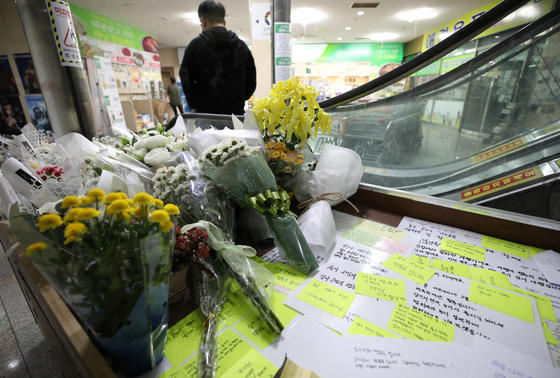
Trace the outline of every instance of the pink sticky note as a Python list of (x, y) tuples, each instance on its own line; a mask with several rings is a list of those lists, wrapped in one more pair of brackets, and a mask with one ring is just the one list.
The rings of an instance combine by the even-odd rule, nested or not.
[(394, 254), (404, 255), (404, 253), (408, 250), (409, 246), (408, 246), (396, 241), (382, 237), (373, 247), (373, 248), (387, 253)]

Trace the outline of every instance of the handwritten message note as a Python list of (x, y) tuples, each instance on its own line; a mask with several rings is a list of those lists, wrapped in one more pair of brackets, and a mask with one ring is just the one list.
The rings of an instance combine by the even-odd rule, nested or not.
[(184, 378), (186, 377), (181, 368), (173, 366), (166, 371), (157, 378)]
[(198, 350), (198, 346), (202, 335), (203, 325), (205, 318), (200, 309), (197, 309), (183, 319), (168, 330), (165, 347), (165, 356), (173, 366), (178, 366), (194, 353)]
[(454, 332), (455, 326), (407, 306), (401, 304), (397, 304), (394, 309), (387, 327), (388, 329), (408, 338), (411, 339), (426, 341), (453, 342)]
[(506, 253), (523, 258), (528, 259), (530, 258), (528, 251), (526, 246), (512, 242), (484, 235), (482, 237), (482, 245), (483, 247), (499, 251)]
[(482, 268), (471, 267), (469, 268), (472, 279), (486, 284), (498, 287), (509, 290), (513, 289), (508, 277), (505, 274)]
[(538, 248), (537, 247), (527, 246), (527, 251), (528, 249), (529, 254), (531, 257), (546, 251), (546, 249)]
[(358, 272), (357, 277), (355, 291), (356, 294), (360, 294), (404, 304), (406, 303), (406, 298), (405, 279), (396, 279), (378, 276), (361, 272)]
[(556, 318), (552, 304), (550, 298), (518, 288), (513, 288), (513, 291), (517, 292), (524, 295), (532, 297), (536, 300), (537, 307), (539, 311), (540, 317), (546, 319), (556, 322)]
[(416, 263), (402, 256), (398, 255), (393, 255), (382, 264), (382, 265), (405, 277), (410, 279), (417, 283), (422, 285), (426, 283), (434, 274), (435, 270), (425, 266)]
[(263, 356), (255, 349), (252, 349), (246, 354), (222, 375), (219, 376), (222, 378), (251, 378), (256, 377), (271, 378), (275, 376), (278, 370), (274, 365)]
[(274, 274), (275, 278), (275, 284), (284, 287), (288, 289), (293, 290), (297, 289), (301, 284), (307, 277), (307, 276), (295, 268), (279, 262), (273, 264), (268, 266), (267, 269)]
[(221, 311), (217, 316), (218, 319), (228, 327), (230, 327), (253, 308), (253, 305), (250, 300), (246, 297), (237, 285), (237, 289), (232, 290), (227, 296)]
[(251, 256), (253, 257), (247, 257), (250, 259), (254, 261), (260, 265), (266, 268), (270, 267), (273, 264), (268, 261), (265, 260), (260, 257), (256, 256)]
[(341, 319), (343, 318), (356, 296), (353, 294), (315, 279), (313, 279), (297, 296), (297, 298), (307, 303)]
[(339, 236), (343, 238), (360, 244), (368, 247), (372, 247), (382, 238), (379, 236), (357, 228), (351, 227), (344, 231)]
[(233, 328), (236, 330), (260, 348), (265, 349), (277, 336), (264, 321), (259, 311), (255, 308), (240, 320)]
[(406, 235), (406, 231), (404, 231), (382, 224), (363, 219), (360, 219), (353, 224), (352, 227), (366, 232), (372, 234), (387, 238), (401, 243), (403, 239)]
[(439, 249), (447, 252), (456, 254), (465, 257), (467, 257), (484, 263), (486, 250), (484, 248), (465, 243), (455, 240), (447, 238), (443, 238)]
[(356, 316), (349, 329), (347, 334), (352, 334), (370, 336), (378, 337), (401, 338), (392, 333), (376, 325), (361, 318)]
[(408, 258), (412, 261), (421, 265), (432, 267), (432, 263), (430, 259), (428, 258), (416, 255), (412, 255)]
[(448, 273), (460, 276), (466, 278), (471, 279), (470, 271), (468, 265), (441, 260), (437, 259), (433, 259), (432, 268)]
[(491, 286), (485, 285), (475, 281), (472, 281), (470, 286), (469, 295), (469, 300), (484, 306), (532, 323), (534, 323), (531, 301), (529, 298), (502, 290)]
[(560, 343), (556, 339), (554, 335), (550, 329), (545, 321), (541, 319), (541, 321), (546, 340), (547, 343), (555, 345), (560, 345)]
[(392, 254), (397, 254), (404, 255), (410, 246), (408, 246), (393, 240), (383, 237), (372, 247), (381, 251)]

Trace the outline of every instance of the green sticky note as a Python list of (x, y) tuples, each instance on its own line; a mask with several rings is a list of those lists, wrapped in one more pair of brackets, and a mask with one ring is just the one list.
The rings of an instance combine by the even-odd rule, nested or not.
[(509, 290), (513, 290), (513, 286), (511, 284), (507, 275), (501, 273), (486, 269), (473, 267), (469, 267), (472, 280), (481, 282), (490, 285), (498, 287)]
[(255, 308), (242, 318), (233, 328), (263, 350), (280, 335), (274, 333), (262, 318), (260, 312)]
[(423, 285), (435, 274), (435, 270), (434, 270), (429, 267), (424, 266), (414, 262), (400, 255), (394, 254), (383, 263), (382, 265), (410, 279), (419, 284)]
[(218, 336), (219, 349), (218, 372), (218, 376), (230, 369), (234, 364), (254, 348), (240, 336), (231, 329), (228, 329)]
[(398, 303), (406, 303), (405, 279), (396, 279), (378, 276), (361, 272), (358, 272), (355, 287), (355, 293), (358, 294), (365, 295)]
[(172, 367), (159, 376), (158, 378), (185, 378), (186, 376), (183, 372), (181, 368), (179, 367), (172, 366)]
[(273, 264), (257, 256), (253, 256), (251, 257), (247, 257), (262, 266), (266, 268), (267, 268)]
[(399, 338), (399, 337), (388, 331), (374, 324), (367, 321), (356, 316), (354, 320), (347, 333), (348, 334), (352, 334), (370, 336), (378, 337)]
[(173, 366), (178, 366), (190, 356), (198, 350), (199, 344), (204, 328), (205, 317), (198, 308), (168, 330), (165, 347), (165, 357), (170, 361)]
[(451, 253), (476, 260), (481, 262), (485, 262), (485, 254), (486, 252), (484, 248), (461, 242), (451, 239), (447, 238), (443, 238), (442, 242), (439, 248), (441, 250)]
[(556, 322), (556, 318), (552, 304), (550, 298), (545, 296), (534, 293), (521, 289), (517, 288), (513, 288), (513, 291), (535, 298), (536, 302), (539, 312), (540, 317)]
[(350, 227), (339, 235), (339, 236), (348, 240), (361, 244), (370, 248), (374, 246), (381, 238), (381, 236), (375, 235), (359, 229)]
[(421, 265), (432, 267), (432, 263), (429, 258), (424, 257), (416, 255), (411, 255), (409, 259), (410, 260)]
[(527, 247), (529, 254), (531, 257), (536, 255), (538, 254), (546, 251), (546, 249), (539, 248), (530, 246), (527, 246)]
[(297, 296), (297, 298), (311, 305), (342, 319), (355, 298), (356, 295), (343, 290), (315, 279), (312, 279), (307, 285)]
[(345, 336), (343, 334), (329, 327), (325, 326), (325, 327), (339, 336), (341, 337)]
[(273, 309), (276, 315), (285, 327), (298, 315), (298, 312), (280, 302), (273, 298), (272, 303)]
[(444, 321), (402, 304), (397, 304), (394, 309), (388, 324), (387, 328), (407, 338), (411, 339), (427, 341), (453, 342), (454, 332), (455, 326)]
[(432, 268), (448, 273), (460, 276), (466, 278), (471, 279), (470, 271), (469, 270), (469, 266), (463, 264), (451, 262), (446, 261), (437, 259), (433, 259)]
[(180, 369), (186, 378), (197, 378), (198, 376), (198, 354), (189, 359), (185, 364), (184, 364), (180, 366)]
[(239, 287), (236, 289), (230, 292), (227, 296), (221, 311), (217, 316), (219, 320), (223, 323), (228, 327), (230, 327), (253, 308), (253, 305), (249, 298), (245, 296)]
[(526, 246), (512, 242), (484, 235), (482, 237), (482, 245), (483, 247), (499, 251), (513, 255), (521, 258), (530, 259), (529, 254)]
[(363, 219), (360, 219), (354, 223), (351, 227), (360, 230), (364, 231), (368, 233), (383, 237), (399, 242), (403, 240), (407, 233), (407, 232), (393, 227), (378, 223)]
[(273, 273), (275, 277), (275, 284), (286, 288), (292, 290), (297, 289), (301, 284), (307, 277), (307, 276), (295, 268), (279, 262), (277, 262), (267, 267), (267, 269)]
[(547, 343), (555, 345), (560, 345), (560, 344), (553, 334), (550, 330), (548, 326), (545, 322), (541, 320), (542, 325), (545, 336)]
[(530, 298), (529, 298), (494, 287), (472, 281), (470, 287), (468, 300), (481, 305), (526, 321), (534, 324), (534, 321), (532, 307)]
[(278, 370), (275, 366), (255, 349), (252, 349), (236, 363), (226, 372), (219, 376), (225, 378), (242, 378), (265, 377), (273, 378)]
[(277, 300), (279, 302), (284, 303), (284, 302), (289, 296), (289, 295), (279, 291), (275, 290), (273, 290), (273, 299)]

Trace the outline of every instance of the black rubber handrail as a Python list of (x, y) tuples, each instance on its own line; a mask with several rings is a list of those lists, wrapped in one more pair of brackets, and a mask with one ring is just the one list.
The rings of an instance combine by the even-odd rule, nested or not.
[(332, 98), (318, 103), (322, 108), (327, 110), (330, 108), (336, 107), (378, 91), (392, 84), (409, 76), (413, 73), (436, 61), (475, 37), (524, 5), (529, 0), (504, 0), (481, 16), (463, 28), (437, 44), (433, 47), (402, 65), (379, 77), (367, 83), (338, 96)]
[[(212, 114), (206, 113), (182, 113), (180, 116), (185, 120), (192, 119), (201, 120), (228, 121), (232, 121), (231, 115)], [(166, 126), (166, 130), (168, 130), (174, 126), (176, 122), (178, 116), (176, 116), (170, 120)], [(244, 120), (244, 115), (235, 115), (242, 123)]]

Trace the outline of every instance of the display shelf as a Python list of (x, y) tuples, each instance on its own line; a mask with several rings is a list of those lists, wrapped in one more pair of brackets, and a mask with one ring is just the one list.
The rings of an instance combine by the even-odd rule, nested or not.
[(131, 130), (137, 132), (141, 131), (143, 128), (136, 126), (136, 121), (135, 114), (149, 114), (152, 122), (156, 121), (155, 120), (151, 97), (146, 89), (140, 88), (118, 88), (120, 98), (127, 127)]

